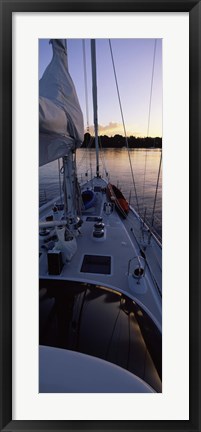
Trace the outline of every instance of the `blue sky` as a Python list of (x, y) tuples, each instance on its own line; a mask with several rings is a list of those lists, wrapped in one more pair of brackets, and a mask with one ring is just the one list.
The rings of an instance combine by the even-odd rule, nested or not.
[[(153, 61), (155, 40), (153, 39), (111, 39), (113, 53), (120, 94), (125, 122), (127, 135), (142, 136), (147, 136)], [(97, 39), (96, 44), (97, 70), (98, 106), (98, 112), (99, 134), (114, 135), (118, 133), (124, 135), (120, 110), (110, 52), (109, 43), (108, 39)], [(149, 136), (162, 136), (162, 40), (157, 38), (156, 47), (151, 106), (149, 132)], [(84, 117), (85, 129), (87, 125), (86, 114), (86, 105), (84, 83), (83, 48), (83, 41), (80, 39), (68, 39), (67, 42), (69, 70), (75, 85)], [(46, 67), (49, 63), (52, 57), (52, 47), (48, 39), (39, 39), (39, 77), (40, 79)], [(87, 78), (89, 109), (89, 118), (90, 132), (93, 125), (92, 90), (91, 77), (90, 39), (85, 39), (87, 71)]]

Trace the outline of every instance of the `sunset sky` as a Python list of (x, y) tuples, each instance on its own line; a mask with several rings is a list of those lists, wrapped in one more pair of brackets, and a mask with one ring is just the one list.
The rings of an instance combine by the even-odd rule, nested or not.
[[(152, 74), (155, 40), (153, 39), (111, 39), (113, 54), (125, 122), (127, 136), (133, 135), (137, 137), (147, 136)], [(98, 112), (99, 134), (111, 136), (118, 134), (124, 135), (111, 57), (108, 39), (98, 39), (96, 43), (97, 71), (98, 105)], [(149, 137), (162, 136), (162, 40), (157, 38), (155, 57), (149, 131)], [(67, 42), (69, 71), (74, 82), (81, 107), (83, 111), (85, 130), (87, 125), (83, 58), (83, 41), (80, 39), (68, 39)], [(86, 52), (89, 117), (90, 132), (93, 133), (93, 119), (92, 96), (91, 71), (90, 46), (90, 39), (85, 40)], [(47, 39), (39, 39), (39, 79), (42, 75), (52, 57), (52, 46)]]

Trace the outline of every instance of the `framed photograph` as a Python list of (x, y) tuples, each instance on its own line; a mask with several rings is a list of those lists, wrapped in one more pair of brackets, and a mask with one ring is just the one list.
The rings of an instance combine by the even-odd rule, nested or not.
[(199, 160), (200, 128), (199, 123), (200, 101), (200, 2), (94, 2), (45, 1), (9, 2), (1, 0), (1, 129), (2, 133), (1, 158), (1, 275), (1, 430), (148, 430), (200, 430), (200, 376), (199, 229), (199, 195), (200, 191)]

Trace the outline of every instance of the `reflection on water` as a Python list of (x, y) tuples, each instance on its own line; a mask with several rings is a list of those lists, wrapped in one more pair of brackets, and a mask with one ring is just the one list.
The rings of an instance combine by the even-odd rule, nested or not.
[[(151, 222), (159, 166), (161, 153), (161, 149), (131, 149), (130, 154), (137, 194), (140, 212), (143, 217), (146, 212), (146, 218)], [(102, 176), (105, 177), (107, 171), (109, 174), (109, 180), (120, 188), (127, 199), (130, 200), (131, 205), (136, 208), (137, 204), (134, 189), (128, 155), (127, 149), (116, 149), (106, 149), (100, 152), (100, 171)], [(58, 195), (59, 195), (59, 185), (58, 160), (44, 166), (39, 169), (39, 181), (40, 205)], [(89, 179), (95, 174), (95, 150), (78, 149), (77, 154), (77, 160), (78, 180), (83, 181)], [(160, 237), (162, 233), (162, 170), (161, 170), (155, 210), (154, 225)]]

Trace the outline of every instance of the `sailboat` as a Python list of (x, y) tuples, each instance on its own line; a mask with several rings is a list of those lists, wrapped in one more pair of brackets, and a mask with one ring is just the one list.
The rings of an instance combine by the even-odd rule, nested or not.
[(131, 207), (117, 187), (101, 174), (99, 162), (96, 63), (96, 41), (91, 39), (94, 121), (96, 156), (96, 175), (81, 184), (77, 181), (76, 158), (76, 149), (80, 147), (84, 139), (83, 117), (73, 82), (68, 69), (66, 40), (61, 39), (50, 40), (53, 48), (53, 57), (39, 83), (39, 157), (40, 166), (62, 157), (63, 165), (63, 188), (61, 196), (41, 206), (39, 212), (39, 392), (64, 393), (76, 392), (81, 393), (153, 393), (162, 391), (162, 245), (150, 227), (135, 209)]

